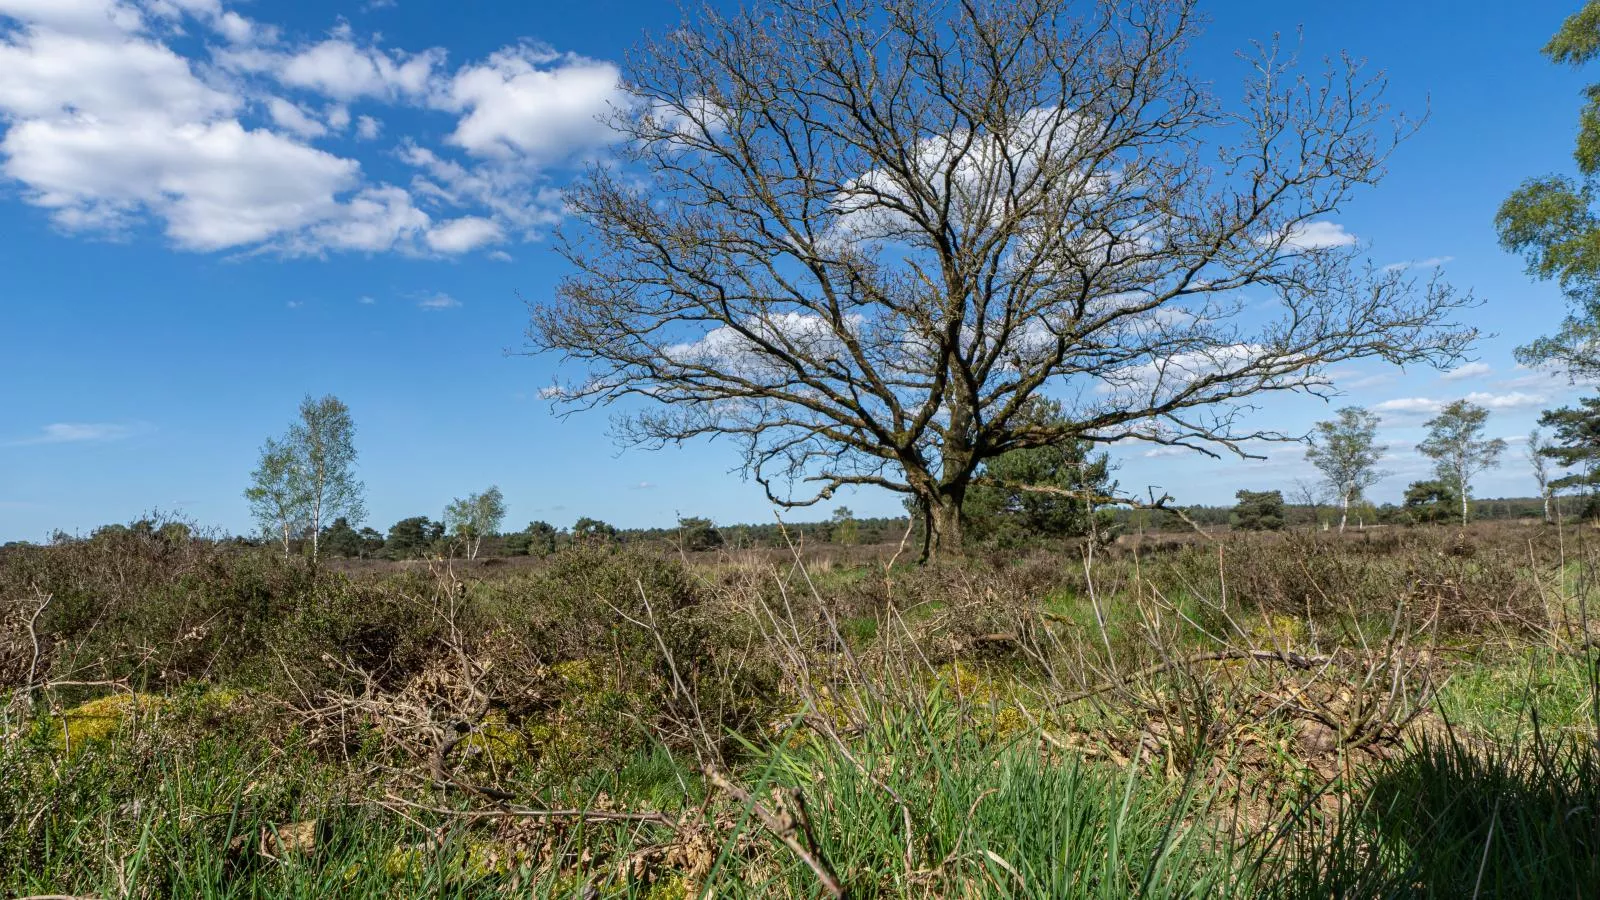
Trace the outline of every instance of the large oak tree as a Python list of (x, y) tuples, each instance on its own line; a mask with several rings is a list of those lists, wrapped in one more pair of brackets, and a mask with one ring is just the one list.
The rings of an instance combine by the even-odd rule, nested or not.
[[(558, 245), (575, 268), (550, 301), (533, 306), (529, 349), (561, 353), (585, 372), (557, 389), (558, 401), (582, 409), (627, 400), (619, 435), (644, 446), (726, 435), (741, 443), (746, 469), (780, 505), (809, 506), (850, 485), (873, 485), (916, 497), (939, 552), (960, 548), (962, 503), (982, 463), (1010, 451), (1073, 442), (1145, 441), (1214, 453), (1243, 452), (1242, 441), (1287, 436), (1246, 424), (1249, 399), (1263, 392), (1324, 390), (1326, 365), (1363, 357), (1441, 364), (1455, 360), (1473, 335), (1449, 320), (1471, 298), (1370, 265), (1327, 216), (1380, 176), (1387, 155), (1409, 126), (1392, 122), (1381, 100), (1384, 83), (1348, 60), (1306, 77), (1272, 45), (1246, 57), (1239, 99), (1226, 103), (1192, 67), (1197, 9), (1187, 0), (760, 0), (738, 14), (706, 9), (634, 55), (626, 72), (633, 103), (613, 117), (626, 139), (623, 160), (595, 168), (566, 198), (574, 221)], [(1061, 402), (1064, 418), (1043, 424), (1027, 410), (1044, 395)]]

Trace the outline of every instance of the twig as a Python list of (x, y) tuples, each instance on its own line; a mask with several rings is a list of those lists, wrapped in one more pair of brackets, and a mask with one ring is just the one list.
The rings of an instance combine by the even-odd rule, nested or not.
[(1088, 699), (1113, 690), (1130, 681), (1146, 677), (1179, 667), (1207, 662), (1238, 660), (1250, 660), (1268, 662), (1280, 662), (1293, 668), (1308, 669), (1330, 664), (1333, 660), (1326, 656), (1308, 657), (1296, 653), (1253, 649), (1241, 649), (1203, 653), (1150, 666), (1132, 673), (1121, 679), (1106, 682), (1060, 699), (1056, 703), (1065, 705)]
[(746, 806), (753, 815), (815, 874), (825, 891), (834, 898), (843, 898), (847, 895), (836, 877), (824, 862), (800, 843), (794, 836), (794, 826), (784, 822), (757, 800), (745, 789), (735, 784), (720, 771), (714, 768), (707, 771), (708, 777), (712, 784), (730, 795), (738, 802)]

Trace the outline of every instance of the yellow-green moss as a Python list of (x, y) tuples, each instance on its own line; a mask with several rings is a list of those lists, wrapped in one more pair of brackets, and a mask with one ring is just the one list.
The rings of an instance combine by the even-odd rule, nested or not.
[(490, 713), (476, 729), (461, 742), (461, 750), (468, 754), (477, 754), (497, 767), (512, 767), (528, 760), (531, 749), (528, 738), (523, 732), (511, 726), (502, 713)]
[(57, 747), (64, 749), (75, 749), (89, 744), (105, 742), (126, 724), (138, 717), (155, 712), (166, 704), (162, 698), (145, 694), (130, 693), (111, 695), (87, 702), (65, 712), (52, 722), (53, 739)]

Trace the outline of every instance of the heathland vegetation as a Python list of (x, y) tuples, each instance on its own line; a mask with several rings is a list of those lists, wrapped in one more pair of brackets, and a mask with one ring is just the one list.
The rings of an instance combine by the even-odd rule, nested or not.
[[(1471, 295), (1365, 262), (1358, 247), (1308, 239), (1317, 220), (1378, 179), (1394, 140), (1376, 81), (1349, 63), (1303, 79), (1267, 45), (1241, 102), (1226, 104), (1187, 65), (1197, 14), (1192, 2), (763, 0), (745, 14), (707, 13), (639, 51), (614, 125), (630, 138), (618, 167), (599, 166), (567, 195), (569, 280), (532, 314), (532, 345), (585, 367), (558, 404), (629, 403), (622, 436), (649, 445), (721, 434), (740, 444), (750, 474), (784, 510), (828, 504), (843, 487), (900, 494), (905, 515), (742, 526), (686, 515), (670, 528), (622, 529), (590, 517), (507, 530), (505, 495), (491, 485), (379, 530), (366, 524), (355, 415), (338, 397), (306, 398), (285, 434), (267, 441), (244, 491), (260, 531), (231, 537), (167, 515), (0, 549), (0, 894), (78, 897), (1235, 897), (1584, 897), (1600, 886), (1600, 401), (1547, 411), (1523, 453), (1539, 496), (1475, 501), (1474, 480), (1508, 460), (1486, 409), (1465, 399), (1438, 408), (1416, 450), (1435, 465), (1396, 505), (1368, 502), (1387, 454), (1374, 411), (1347, 406), (1303, 436), (1318, 477), (1292, 489), (1241, 484), (1232, 508), (1122, 491), (1107, 448), (1133, 442), (1227, 454), (1302, 436), (1258, 431), (1247, 405), (1263, 392), (1328, 393), (1327, 366), (1354, 359), (1447, 366), (1467, 355), (1476, 332), (1455, 322)], [(1583, 114), (1577, 180), (1534, 179), (1504, 205), (1501, 239), (1573, 300), (1559, 334), (1523, 349), (1524, 361), (1593, 376), (1600, 267), (1590, 181), (1600, 169), (1600, 114)], [(1577, 64), (1600, 54), (1600, 2), (1566, 22), (1547, 54)]]

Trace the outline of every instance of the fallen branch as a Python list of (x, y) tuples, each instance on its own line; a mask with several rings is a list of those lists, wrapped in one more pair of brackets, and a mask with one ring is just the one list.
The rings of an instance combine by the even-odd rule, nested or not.
[(1094, 697), (1116, 689), (1129, 681), (1147, 677), (1180, 667), (1208, 662), (1243, 660), (1270, 662), (1280, 662), (1292, 668), (1306, 670), (1330, 664), (1334, 658), (1325, 656), (1309, 657), (1290, 652), (1249, 649), (1245, 650), (1229, 650), (1203, 653), (1147, 667), (1120, 679), (1103, 683), (1060, 699), (1059, 704), (1066, 705)]

